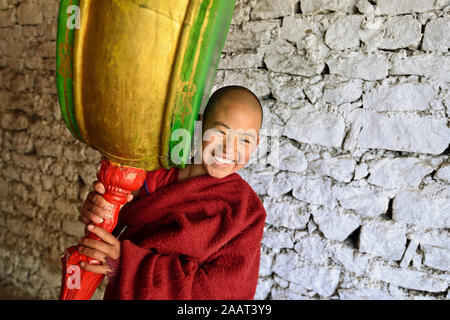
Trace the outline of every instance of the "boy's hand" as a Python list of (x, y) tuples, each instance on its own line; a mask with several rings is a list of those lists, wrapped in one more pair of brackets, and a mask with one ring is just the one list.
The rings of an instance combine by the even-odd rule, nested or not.
[(90, 225), (86, 228), (104, 241), (99, 241), (85, 237), (81, 239), (78, 245), (78, 251), (82, 254), (93, 259), (100, 261), (103, 265), (94, 265), (81, 263), (81, 267), (85, 270), (90, 272), (102, 274), (107, 274), (112, 271), (106, 263), (108, 257), (114, 260), (120, 258), (120, 241), (112, 235), (112, 234), (101, 228), (93, 225)]
[[(113, 205), (104, 199), (101, 195), (105, 193), (105, 189), (103, 184), (99, 181), (95, 181), (93, 184), (94, 191), (90, 192), (82, 206), (81, 211), (81, 217), (83, 221), (86, 225), (91, 223), (102, 224), (104, 219), (112, 219), (112, 211)], [(127, 202), (129, 202), (133, 199), (133, 195), (131, 193), (127, 198)]]

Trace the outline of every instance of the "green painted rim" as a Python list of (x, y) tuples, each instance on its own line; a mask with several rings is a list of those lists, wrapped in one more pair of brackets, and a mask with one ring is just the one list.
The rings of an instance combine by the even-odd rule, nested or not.
[[(194, 133), (195, 125), (200, 109), (207, 101), (217, 73), (217, 69), (220, 58), (228, 33), (234, 9), (235, 0), (203, 0), (199, 12), (190, 33), (188, 48), (183, 60), (182, 68), (180, 76), (183, 82), (188, 82), (194, 72), (194, 84), (197, 89), (191, 101), (192, 105), (192, 111), (187, 115), (182, 111), (191, 107), (183, 104), (183, 96), (189, 95), (189, 88), (185, 87), (176, 101), (176, 106), (173, 115), (171, 133), (178, 129), (185, 129), (189, 131), (192, 138)], [(181, 144), (181, 150), (187, 150), (186, 154), (180, 155), (181, 163), (177, 165), (171, 161), (171, 157), (169, 156), (170, 166), (184, 168), (190, 156), (191, 144), (193, 139), (186, 141), (169, 141), (169, 155), (171, 155), (173, 148)], [(207, 10), (211, 4), (206, 32), (203, 35), (203, 39), (200, 43), (200, 36)], [(199, 63), (195, 71), (193, 70), (194, 56), (200, 44)]]
[(79, 4), (79, 0), (61, 0), (59, 9), (58, 22), (56, 54), (56, 80), (58, 97), (63, 118), (69, 130), (73, 136), (82, 142), (86, 143), (80, 133), (76, 120), (73, 95), (73, 63), (74, 41), (75, 29), (70, 29), (67, 24), (70, 17), (68, 13), (69, 7), (73, 5), (78, 6)]

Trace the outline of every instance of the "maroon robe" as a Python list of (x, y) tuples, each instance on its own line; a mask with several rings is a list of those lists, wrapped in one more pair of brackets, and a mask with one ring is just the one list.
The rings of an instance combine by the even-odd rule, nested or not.
[(260, 260), (260, 250), (266, 213), (258, 196), (237, 172), (223, 178), (216, 178), (209, 175), (198, 176), (186, 180), (169, 183), (122, 209), (120, 221), (127, 228), (120, 238), (121, 244), (121, 256), (117, 263), (118, 267), (107, 286), (104, 299), (180, 299), (184, 300), (235, 299), (252, 300), (254, 296), (258, 280)]

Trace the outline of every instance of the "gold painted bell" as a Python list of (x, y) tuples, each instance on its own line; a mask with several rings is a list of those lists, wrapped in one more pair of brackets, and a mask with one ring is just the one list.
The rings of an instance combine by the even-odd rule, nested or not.
[[(58, 94), (63, 117), (70, 131), (76, 138), (102, 153), (108, 159), (119, 164), (150, 170), (175, 166), (184, 167), (190, 153), (191, 139), (200, 108), (206, 103), (216, 74), (218, 62), (228, 32), (235, 0), (61, 0), (58, 24), (57, 62), (57, 78)], [(180, 143), (182, 147), (181, 163), (174, 163), (171, 159), (171, 150)], [(172, 134), (178, 129), (183, 129), (191, 135), (174, 140)]]

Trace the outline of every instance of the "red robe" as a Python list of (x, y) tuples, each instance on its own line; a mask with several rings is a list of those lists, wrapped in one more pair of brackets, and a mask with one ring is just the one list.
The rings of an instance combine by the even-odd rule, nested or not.
[(253, 300), (257, 285), (260, 261), (260, 249), (266, 213), (260, 199), (248, 184), (236, 172), (221, 179), (206, 175), (199, 176), (176, 182), (177, 171), (160, 169), (157, 175), (164, 178), (166, 184), (126, 207), (122, 209), (120, 221), (127, 228), (120, 238), (121, 244), (121, 256), (118, 262), (118, 269), (108, 284), (104, 299), (126, 299), (203, 300), (232, 299)]

